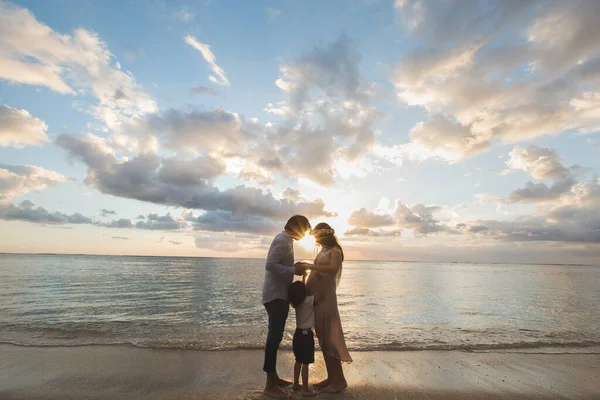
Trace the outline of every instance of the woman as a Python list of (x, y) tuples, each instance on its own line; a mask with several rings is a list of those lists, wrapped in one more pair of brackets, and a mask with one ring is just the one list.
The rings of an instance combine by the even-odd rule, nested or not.
[(321, 250), (315, 259), (313, 264), (306, 264), (306, 268), (311, 270), (307, 280), (307, 287), (316, 297), (315, 312), (315, 329), (325, 361), (328, 377), (314, 387), (321, 387), (324, 392), (336, 393), (344, 390), (347, 386), (341, 363), (346, 362), (352, 362), (346, 346), (337, 304), (336, 288), (341, 277), (343, 257), (343, 251), (335, 235), (335, 231), (327, 223), (319, 223), (312, 232)]

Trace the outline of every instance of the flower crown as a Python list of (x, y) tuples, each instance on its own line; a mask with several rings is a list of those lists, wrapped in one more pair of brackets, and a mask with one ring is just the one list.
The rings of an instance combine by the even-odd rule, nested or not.
[(320, 238), (326, 236), (331, 236), (335, 234), (335, 230), (333, 229), (322, 229), (318, 230), (312, 230), (311, 234), (316, 238)]

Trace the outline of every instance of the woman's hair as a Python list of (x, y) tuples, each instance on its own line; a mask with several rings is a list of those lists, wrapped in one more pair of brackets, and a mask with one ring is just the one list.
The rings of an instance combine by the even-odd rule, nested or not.
[(310, 223), (306, 217), (301, 215), (295, 215), (290, 218), (286, 224), (284, 229), (289, 232), (299, 237), (303, 237), (305, 233), (311, 229)]
[(315, 239), (317, 243), (322, 246), (327, 248), (331, 248), (336, 247), (340, 249), (343, 262), (344, 258), (344, 253), (342, 248), (338, 241), (336, 236), (335, 236), (333, 228), (329, 224), (325, 223), (320, 223), (315, 226), (313, 231), (316, 232), (322, 230), (328, 230), (332, 232), (324, 235), (315, 235)]

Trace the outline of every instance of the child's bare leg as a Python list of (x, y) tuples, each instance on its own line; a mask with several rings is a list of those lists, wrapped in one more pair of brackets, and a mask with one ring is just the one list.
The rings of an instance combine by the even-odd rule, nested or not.
[(296, 361), (294, 367), (294, 377), (293, 386), (292, 388), (295, 392), (295, 390), (299, 390), (301, 387), (299, 381), (302, 364), (300, 362)]
[(308, 384), (309, 370), (309, 364), (302, 364), (302, 388), (301, 395), (304, 396), (316, 396), (317, 394), (316, 392), (310, 389), (309, 388)]

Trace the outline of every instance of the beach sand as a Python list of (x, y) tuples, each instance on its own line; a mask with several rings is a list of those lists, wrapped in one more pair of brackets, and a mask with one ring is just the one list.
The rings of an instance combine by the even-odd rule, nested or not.
[[(263, 353), (258, 350), (209, 351), (136, 348), (129, 346), (27, 347), (0, 344), (0, 399), (260, 399), (264, 376), (261, 370)], [(559, 354), (441, 351), (375, 352), (353, 352), (354, 363), (345, 366), (349, 387), (343, 395), (318, 395), (320, 399), (458, 399), (470, 398), (501, 399), (600, 399), (600, 354), (583, 349), (581, 354)], [(293, 361), (291, 352), (283, 350), (279, 353), (278, 370), (283, 377), (291, 378)], [(322, 357), (317, 357), (316, 364), (311, 370), (311, 382), (324, 377)]]

